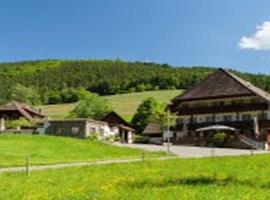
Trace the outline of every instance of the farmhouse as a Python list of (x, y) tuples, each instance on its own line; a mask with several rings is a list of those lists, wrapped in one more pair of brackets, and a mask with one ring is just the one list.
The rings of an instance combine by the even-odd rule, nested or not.
[(44, 119), (45, 116), (43, 115), (38, 111), (31, 107), (31, 106), (24, 103), (20, 103), (16, 101), (11, 101), (5, 104), (1, 105), (0, 106), (0, 118), (4, 118), (6, 120), (14, 120), (23, 117), (30, 121), (38, 121)]
[(66, 136), (76, 137), (81, 138), (87, 138), (94, 134), (98, 134), (100, 138), (108, 138), (112, 136), (115, 137), (119, 137), (121, 142), (128, 143), (132, 143), (134, 130), (128, 123), (117, 114), (115, 112), (111, 112), (102, 119), (100, 120), (96, 120), (84, 118), (80, 119), (73, 119), (51, 120), (44, 125), (44, 129), (46, 134)]
[(169, 106), (170, 111), (178, 115), (177, 125), (174, 129), (174, 133), (172, 138), (173, 142), (182, 144), (189, 143), (200, 145), (207, 145), (216, 131), (226, 132), (228, 138), (232, 144), (237, 146), (246, 145), (255, 148), (265, 148), (265, 144), (270, 143), (270, 94), (229, 72), (219, 68), (217, 71), (210, 75), (194, 88), (185, 92), (174, 98)]

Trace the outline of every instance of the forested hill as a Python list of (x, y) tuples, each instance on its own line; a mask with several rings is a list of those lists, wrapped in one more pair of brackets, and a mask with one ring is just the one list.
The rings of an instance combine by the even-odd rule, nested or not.
[[(173, 67), (166, 64), (160, 64), (140, 62), (126, 62), (118, 60), (99, 60), (77, 61), (53, 60), (45, 60), (41, 61), (30, 61), (11, 63), (4, 63), (0, 64), (0, 98), (5, 100), (12, 98), (12, 93), (17, 86), (17, 90), (23, 87), (35, 92), (39, 97), (42, 103), (46, 103), (55, 101), (65, 102), (65, 95), (70, 92), (79, 88), (83, 88), (101, 95), (105, 95), (138, 91), (166, 89), (187, 89), (193, 86), (215, 69), (214, 68), (204, 67)], [(266, 90), (270, 90), (270, 75), (259, 75), (239, 73), (238, 74), (258, 86)]]

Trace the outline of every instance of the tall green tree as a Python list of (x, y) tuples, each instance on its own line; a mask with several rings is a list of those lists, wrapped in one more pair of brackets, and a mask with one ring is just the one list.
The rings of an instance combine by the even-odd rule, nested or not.
[(98, 119), (104, 116), (112, 110), (111, 106), (108, 101), (95, 94), (90, 93), (82, 99), (77, 105), (71, 113), (72, 118), (73, 117), (84, 118), (91, 118)]
[(38, 93), (35, 89), (31, 87), (27, 87), (23, 85), (19, 84), (17, 84), (13, 87), (12, 88), (9, 99), (27, 103), (34, 105), (36, 105), (40, 103), (40, 97)]
[(165, 116), (165, 106), (159, 103), (155, 98), (151, 97), (149, 97), (142, 102), (137, 109), (137, 110), (133, 117), (131, 122), (138, 132), (141, 133), (149, 122), (153, 122), (153, 121), (162, 123), (163, 125), (163, 120)]

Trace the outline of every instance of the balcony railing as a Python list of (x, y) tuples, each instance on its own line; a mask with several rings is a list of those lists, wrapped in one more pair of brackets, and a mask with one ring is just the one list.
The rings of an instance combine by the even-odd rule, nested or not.
[(263, 110), (267, 110), (268, 108), (268, 104), (266, 103), (251, 103), (249, 104), (234, 104), (228, 105), (210, 106), (205, 106), (187, 107), (182, 107), (178, 109), (178, 114), (181, 115), (204, 114), (211, 113), (215, 113), (234, 112), (255, 111), (258, 110), (262, 111)]
[[(191, 122), (187, 124), (187, 129), (190, 130), (195, 130), (199, 128), (205, 127), (213, 125), (217, 125), (218, 124), (232, 127), (238, 129), (243, 129), (241, 130), (248, 129), (253, 129), (254, 127), (254, 121), (252, 120), (248, 120), (250, 121), (230, 121), (224, 122), (226, 121), (220, 122), (214, 122), (196, 123), (191, 123)], [(258, 122), (259, 126), (263, 128), (264, 127), (270, 127), (270, 120), (268, 119), (259, 119)], [(177, 130), (181, 130), (183, 129), (183, 125), (184, 124), (180, 123), (175, 126), (176, 131)]]

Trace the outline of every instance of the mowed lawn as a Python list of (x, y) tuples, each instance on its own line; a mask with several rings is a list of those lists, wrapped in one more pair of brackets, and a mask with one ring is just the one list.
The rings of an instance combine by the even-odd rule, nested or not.
[[(159, 91), (153, 91), (141, 92), (125, 94), (106, 96), (102, 97), (108, 100), (111, 104), (114, 110), (127, 120), (130, 120), (134, 114), (139, 104), (145, 99), (149, 97), (153, 97), (157, 99), (160, 103), (167, 103), (174, 97), (182, 93), (182, 90), (163, 90)], [(50, 116), (53, 118), (59, 118), (68, 116), (69, 112), (75, 107), (76, 103), (71, 103), (73, 104), (65, 104), (49, 105), (39, 106), (42, 110), (43, 114)]]
[[(25, 165), (25, 161), (26, 157), (30, 157), (30, 161), (31, 165), (43, 164), (76, 162), (108, 159), (141, 157), (143, 151), (134, 149), (118, 147), (87, 139), (85, 140), (66, 137), (51, 136), (29, 135), (0, 135), (0, 167), (16, 166), (20, 166)], [(146, 156), (159, 156), (164, 155), (164, 153), (158, 152), (154, 153), (146, 152)]]
[(25, 173), (15, 174), (4, 174), (0, 175), (0, 199), (29, 199), (33, 200), (52, 199), (110, 199), (148, 200), (167, 199), (215, 200), (225, 199), (236, 200), (246, 199), (251, 200), (270, 199), (270, 155), (257, 155), (255, 156), (227, 157), (192, 159), (178, 159), (162, 161), (149, 161), (125, 164), (114, 164), (97, 166), (61, 169), (57, 170), (33, 172), (28, 177)]

